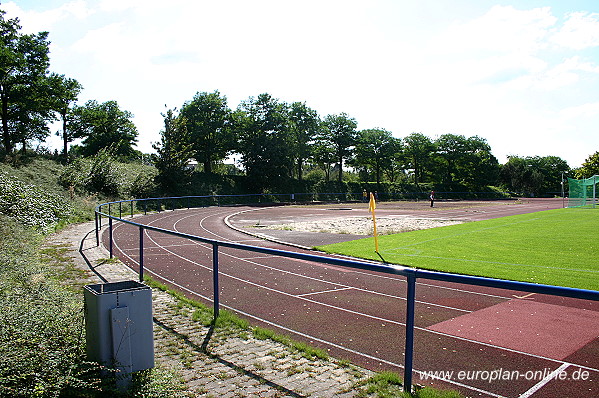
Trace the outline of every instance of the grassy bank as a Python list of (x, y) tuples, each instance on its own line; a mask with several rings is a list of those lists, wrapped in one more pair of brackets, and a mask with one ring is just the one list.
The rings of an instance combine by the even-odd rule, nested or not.
[(182, 384), (173, 372), (158, 368), (136, 373), (133, 388), (125, 394), (115, 391), (111, 373), (101, 373), (103, 367), (86, 361), (82, 286), (74, 289), (70, 281), (81, 277), (81, 271), (73, 266), (63, 247), (42, 247), (45, 235), (73, 222), (91, 219), (95, 201), (93, 195), (73, 195), (57, 182), (64, 168), (55, 162), (39, 159), (16, 169), (6, 165), (0, 165), (0, 268), (0, 397), (102, 397), (106, 396), (151, 397), (165, 397), (182, 396)]

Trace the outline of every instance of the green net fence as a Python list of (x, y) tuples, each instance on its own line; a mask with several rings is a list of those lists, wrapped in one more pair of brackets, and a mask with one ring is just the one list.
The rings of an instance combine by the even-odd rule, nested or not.
[(569, 191), (568, 202), (568, 207), (577, 207), (590, 206), (595, 207), (597, 202), (597, 197), (596, 195), (597, 191), (596, 187), (599, 180), (599, 174), (589, 178), (579, 180), (568, 178)]

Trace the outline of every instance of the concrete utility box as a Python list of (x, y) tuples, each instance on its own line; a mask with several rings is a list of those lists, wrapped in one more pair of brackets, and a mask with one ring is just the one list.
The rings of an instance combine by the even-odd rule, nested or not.
[(153, 325), (152, 318), (152, 293), (151, 288), (144, 284), (134, 281), (123, 281), (111, 283), (88, 285), (84, 287), (86, 339), (88, 359), (119, 370), (126, 374), (154, 367)]

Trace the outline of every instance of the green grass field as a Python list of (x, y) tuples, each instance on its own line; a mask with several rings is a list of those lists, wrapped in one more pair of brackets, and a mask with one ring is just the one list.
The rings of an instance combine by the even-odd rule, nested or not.
[(573, 209), (553, 210), (404, 233), (379, 237), (379, 256), (374, 249), (374, 238), (369, 238), (318, 247), (318, 250), (375, 260), (421, 268), (448, 272), (588, 289), (599, 290), (599, 209)]

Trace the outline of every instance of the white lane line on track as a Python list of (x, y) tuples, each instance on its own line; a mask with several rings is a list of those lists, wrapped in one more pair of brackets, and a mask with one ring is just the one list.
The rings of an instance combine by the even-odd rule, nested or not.
[[(417, 282), (418, 286), (419, 285), (438, 288), (465, 293), (485, 296), (499, 298), (507, 300), (511, 300), (511, 297), (502, 296), (489, 294), (487, 293), (476, 292), (460, 289), (443, 286), (427, 283)], [(358, 270), (351, 270), (354, 272), (372, 277), (395, 280), (400, 282), (405, 283), (404, 279), (393, 278), (388, 276), (376, 275), (362, 271)], [(204, 217), (200, 222), (200, 227), (205, 231), (221, 239), (227, 241), (231, 241), (223, 236), (215, 233), (209, 230), (203, 226), (203, 221), (208, 217)], [(245, 210), (235, 213), (230, 214), (226, 217), (230, 217), (233, 215), (248, 212), (257, 211), (261, 209), (251, 209), (249, 210)], [(175, 228), (178, 221), (174, 224)], [(217, 215), (215, 214), (210, 216)]]
[[(346, 285), (325, 281), (319, 278), (316, 278), (288, 271), (258, 263), (256, 263), (246, 260), (247, 261), (255, 265), (268, 269), (291, 275), (338, 286), (342, 288), (352, 288), (355, 290), (371, 294), (378, 295), (395, 299), (406, 300), (406, 297), (397, 296)], [(441, 304), (426, 302), (427, 301), (416, 300), (416, 303), (420, 304), (429, 305), (441, 308), (468, 313), (473, 311), (447, 306)], [(224, 237), (208, 230), (203, 224), (206, 219), (210, 217), (218, 216), (221, 214), (211, 214), (201, 219), (199, 225), (204, 231), (223, 240), (228, 240)], [(177, 228), (178, 223), (189, 218), (197, 216), (195, 213), (187, 216), (179, 218), (173, 225), (173, 229), (179, 232)], [(167, 215), (161, 218), (157, 218), (149, 223), (151, 224), (156, 221), (161, 221), (172, 216)], [(387, 278), (397, 281), (406, 282), (401, 279), (375, 275), (378, 277)], [(205, 248), (209, 247), (205, 245), (197, 242), (191, 242), (195, 245), (198, 245)], [(236, 259), (244, 260), (244, 258), (228, 255), (229, 256)], [(373, 276), (374, 275), (363, 272), (359, 272), (365, 275)], [(451, 290), (462, 292), (465, 292), (461, 290), (452, 288)], [(152, 239), (155, 244), (159, 245), (156, 241)], [(146, 236), (150, 237), (149, 235), (146, 230)], [(507, 297), (504, 299), (512, 299)], [(222, 214), (227, 212), (221, 212)]]
[[(190, 244), (178, 244), (159, 246), (144, 246), (144, 250), (147, 250), (165, 247), (169, 248), (182, 247), (196, 247), (196, 245), (192, 243), (188, 243)], [(131, 248), (127, 249), (121, 249), (121, 251), (125, 252), (129, 251), (130, 252), (139, 252), (139, 248)]]
[[(311, 303), (360, 316), (405, 327), (405, 323), (355, 311), (340, 307), (327, 304), (281, 291), (249, 281), (221, 272), (220, 275), (267, 290), (287, 296), (310, 302)], [(523, 355), (534, 358), (562, 364), (566, 362), (551, 358), (491, 344), (432, 330), (426, 328), (415, 326), (414, 329), (433, 334), (478, 345)], [(184, 257), (165, 248), (164, 250), (181, 259), (189, 263), (206, 269), (212, 271), (211, 267), (206, 266)], [(599, 369), (594, 368), (583, 365), (575, 364), (578, 367), (597, 372), (599, 372)], [(271, 322), (253, 315), (253, 318), (269, 323)], [(133, 262), (137, 264), (139, 263), (125, 253), (122, 253), (126, 256)], [(184, 289), (201, 297), (203, 296), (187, 288)], [(261, 264), (255, 263), (251, 261), (245, 261), (251, 264), (260, 266)], [(236, 256), (221, 253), (229, 257), (238, 259)], [(149, 234), (148, 238), (158, 245)], [(243, 311), (230, 307), (228, 307), (242, 313)], [(294, 332), (301, 334), (301, 332), (296, 331)], [(379, 358), (380, 361), (386, 361)], [(206, 298), (210, 301), (213, 299)], [(115, 246), (118, 246), (115, 241)], [(368, 357), (368, 354), (363, 355)]]
[(563, 364), (540, 381), (528, 390), (519, 396), (519, 398), (527, 398), (531, 396), (540, 389), (544, 386), (550, 381), (556, 379), (557, 374), (558, 375), (572, 364), (567, 363), (563, 363)]
[[(286, 331), (313, 341), (319, 342), (350, 353), (356, 355), (403, 369), (404, 365), (393, 362), (351, 349), (319, 338), (314, 336), (297, 331), (251, 314), (222, 303), (221, 307), (228, 309), (244, 316)], [(154, 275), (159, 278), (184, 291), (208, 301), (213, 301), (213, 299), (203, 295), (177, 283), (174, 281), (164, 277), (150, 269), (146, 269), (147, 272)], [(509, 398), (500, 395), (458, 382), (449, 379), (439, 378), (439, 380), (474, 391), (492, 396), (498, 398)], [(413, 372), (417, 374), (422, 371), (413, 368)], [(124, 253), (129, 259), (135, 263), (137, 262)]]
[[(473, 291), (462, 289), (453, 288), (445, 286), (429, 283), (417, 282), (417, 286), (418, 285), (437, 288), (466, 293), (468, 294), (479, 295), (503, 299), (508, 300), (512, 299), (512, 297), (503, 296)], [(403, 279), (393, 278), (388, 276), (382, 275), (377, 275), (363, 271), (355, 270), (351, 270), (354, 272), (372, 277), (387, 279), (393, 279), (403, 283), (407, 282)], [(228, 214), (226, 219), (236, 215), (248, 212), (258, 211), (263, 209), (250, 209), (248, 210), (244, 210), (234, 213)], [(220, 235), (214, 233), (210, 231), (205, 228), (202, 228), (207, 232), (223, 240), (230, 241), (230, 240)], [(380, 262), (371, 261), (369, 260), (361, 259), (361, 261), (367, 262), (375, 264), (380, 264)], [(338, 255), (334, 257), (344, 258), (355, 259), (347, 256)], [(246, 233), (245, 231), (240, 233)], [(225, 222), (226, 225), (230, 225), (228, 224)], [(263, 241), (262, 239), (258, 241)], [(280, 242), (278, 243), (285, 244)]]
[(275, 256), (256, 256), (252, 257), (237, 257), (244, 260), (254, 260), (261, 259), (278, 258)]
[(341, 291), (349, 290), (353, 290), (353, 288), (349, 287), (345, 288), (342, 288), (327, 290), (317, 292), (307, 293), (303, 294), (295, 295), (295, 297), (303, 297), (307, 296), (323, 294)]
[[(398, 367), (403, 368), (403, 365), (399, 364), (345, 347), (336, 344), (286, 327), (248, 313), (230, 306), (221, 303), (222, 307), (227, 308), (248, 317), (279, 328), (315, 341), (317, 341), (360, 356)], [(563, 364), (566, 363), (556, 360), (536, 355), (496, 346), (489, 344), (449, 335), (444, 333), (429, 330), (425, 328), (415, 327), (415, 329), (459, 340), (520, 354)], [(506, 398), (506, 397), (449, 379), (440, 379), (448, 383), (481, 393), (500, 398)], [(148, 272), (157, 276), (179, 288), (209, 301), (213, 300), (173, 281), (169, 280), (154, 272), (148, 269)], [(209, 268), (178, 255), (166, 249), (164, 250), (186, 261), (204, 268)], [(590, 367), (579, 365), (575, 365), (592, 371), (599, 372), (599, 369), (595, 369)], [(387, 322), (405, 326), (405, 324), (388, 320)], [(138, 263), (125, 253), (124, 253), (133, 263)], [(324, 305), (316, 301), (306, 300), (319, 305)], [(412, 370), (417, 373), (422, 372), (417, 369)], [(349, 310), (338, 308), (344, 312)], [(359, 314), (358, 312), (349, 311), (354, 313)], [(114, 245), (118, 248), (118, 243)], [(153, 240), (148, 234), (149, 239)], [(267, 289), (275, 291), (274, 289)], [(365, 316), (368, 314), (361, 314)]]
[[(322, 279), (308, 276), (289, 271), (279, 269), (279, 268), (268, 266), (264, 264), (256, 263), (248, 259), (224, 253), (223, 254), (232, 258), (244, 261), (261, 267), (290, 275), (337, 286), (341, 288), (351, 288), (355, 290), (368, 293), (406, 301), (405, 297), (391, 295), (361, 288), (342, 284), (335, 282), (326, 281)], [(446, 309), (468, 313), (473, 311), (447, 306), (440, 304), (427, 302), (416, 300), (415, 303), (433, 306)], [(226, 241), (226, 238), (208, 230), (203, 225), (203, 221), (209, 217), (218, 216), (218, 214), (212, 214), (201, 219), (200, 223), (200, 227), (205, 231)], [(181, 221), (196, 216), (192, 214), (186, 217), (182, 217), (173, 224), (173, 229), (179, 232), (176, 225)], [(196, 245), (198, 245), (204, 248), (208, 248), (208, 246), (204, 244), (196, 242), (192, 242)], [(327, 265), (326, 268), (338, 269), (345, 272), (345, 269)], [(307, 263), (311, 263), (307, 261), (298, 260)], [(270, 257), (275, 258), (275, 255)]]
[(263, 242), (263, 240), (261, 239), (247, 239), (243, 240), (227, 240), (234, 243), (257, 242)]

